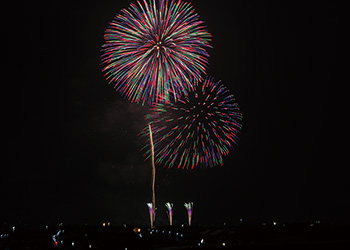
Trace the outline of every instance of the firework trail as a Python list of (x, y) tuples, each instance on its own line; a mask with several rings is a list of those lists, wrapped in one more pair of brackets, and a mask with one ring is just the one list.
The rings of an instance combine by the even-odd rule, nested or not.
[(153, 208), (153, 203), (146, 203), (148, 207), (149, 211), (150, 219), (151, 228), (155, 227), (154, 226), (155, 210)]
[(188, 218), (188, 223), (190, 227), (191, 225), (192, 216), (193, 208), (193, 202), (187, 202), (189, 203), (184, 203), (184, 205), (187, 210)]
[(152, 208), (154, 212), (153, 215), (153, 222), (155, 222), (155, 170), (156, 172), (155, 168), (154, 153), (154, 146), (153, 141), (152, 130), (150, 125), (148, 125), (149, 129), (149, 134), (151, 149), (151, 154), (152, 172)]
[[(151, 108), (151, 114), (146, 116), (146, 120), (152, 125), (153, 133), (153, 137), (156, 165), (160, 165), (170, 168), (175, 167), (185, 169), (190, 169), (211, 167), (223, 165), (223, 159), (229, 154), (229, 150), (238, 142), (238, 136), (241, 126), (242, 115), (239, 111), (238, 105), (235, 101), (234, 97), (224, 85), (219, 82), (214, 82), (212, 78), (206, 78), (205, 80), (194, 85), (194, 90), (189, 92), (187, 96), (179, 98), (177, 102), (171, 102), (163, 104), (157, 104)], [(147, 143), (141, 150), (144, 154), (145, 158), (148, 159), (151, 153), (149, 148), (148, 129), (145, 128), (141, 134), (145, 139)]]
[(172, 225), (173, 209), (173, 204), (168, 202), (165, 204), (165, 205), (168, 211), (167, 212), (169, 219), (169, 223), (171, 227)]
[(109, 82), (114, 82), (116, 90), (133, 102), (150, 104), (169, 99), (171, 95), (175, 97), (187, 92), (186, 90), (191, 88), (190, 82), (197, 82), (208, 66), (208, 55), (206, 48), (210, 47), (211, 35), (207, 31), (203, 21), (200, 21), (191, 4), (177, 0), (151, 0), (147, 2), (145, 0), (137, 5), (131, 3), (128, 9), (123, 9), (121, 14), (117, 14), (107, 29), (104, 36), (105, 42), (102, 47), (101, 65), (104, 75)]

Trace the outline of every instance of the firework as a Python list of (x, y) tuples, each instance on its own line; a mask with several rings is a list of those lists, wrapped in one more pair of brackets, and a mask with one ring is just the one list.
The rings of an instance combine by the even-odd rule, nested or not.
[(153, 207), (153, 203), (147, 203), (148, 208), (149, 210), (150, 220), (151, 228), (155, 227), (154, 226), (155, 212), (155, 211)]
[(167, 212), (169, 219), (169, 223), (171, 227), (172, 225), (173, 209), (173, 204), (168, 202), (165, 204), (165, 205), (168, 211)]
[[(237, 143), (241, 124), (242, 115), (239, 111), (238, 105), (235, 101), (234, 97), (224, 85), (219, 82), (214, 82), (212, 78), (208, 78), (201, 82), (195, 84), (193, 91), (189, 92), (188, 95), (180, 98), (175, 102), (171, 102), (163, 104), (158, 104), (151, 108), (151, 113), (145, 117), (152, 126), (153, 132), (153, 137), (156, 165), (160, 165), (170, 168), (175, 167), (185, 169), (203, 168), (223, 165), (223, 158), (229, 154), (229, 150)], [(150, 156), (149, 141), (147, 128), (140, 134), (145, 137), (147, 143), (142, 149), (147, 160)]]
[[(154, 147), (152, 134), (152, 130), (150, 125), (148, 125), (149, 129), (149, 134), (151, 150), (151, 155), (152, 173), (152, 208), (154, 212), (155, 210), (155, 169), (154, 152)], [(153, 223), (155, 220), (155, 213), (153, 213)]]
[(131, 3), (128, 9), (123, 9), (121, 14), (117, 14), (107, 29), (104, 36), (105, 42), (102, 48), (101, 64), (104, 75), (109, 82), (114, 82), (116, 90), (133, 102), (142, 103), (157, 103), (187, 92), (186, 90), (191, 88), (190, 82), (198, 82), (208, 66), (208, 54), (206, 50), (210, 45), (211, 35), (207, 32), (203, 21), (200, 21), (191, 4), (177, 0), (152, 0), (148, 2), (144, 0), (142, 5), (139, 1), (137, 5)]
[(190, 227), (191, 225), (192, 216), (193, 208), (193, 202), (187, 202), (189, 203), (184, 203), (184, 205), (187, 210), (188, 218), (188, 223)]

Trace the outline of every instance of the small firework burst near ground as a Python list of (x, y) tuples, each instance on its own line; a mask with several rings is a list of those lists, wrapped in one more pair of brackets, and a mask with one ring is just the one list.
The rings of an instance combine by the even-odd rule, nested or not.
[(102, 47), (101, 65), (106, 79), (115, 84), (116, 90), (131, 101), (144, 104), (158, 103), (171, 97), (176, 99), (178, 95), (186, 94), (187, 90), (192, 88), (190, 83), (199, 81), (208, 66), (208, 54), (206, 50), (210, 45), (211, 35), (207, 31), (203, 21), (200, 21), (191, 4), (182, 1), (160, 0), (152, 0), (148, 1), (138, 2), (138, 5), (131, 3), (128, 9), (123, 9), (108, 26), (104, 36), (105, 42)]
[[(237, 143), (241, 125), (242, 115), (239, 111), (238, 105), (235, 101), (234, 97), (224, 85), (219, 82), (214, 82), (213, 78), (207, 78), (207, 79), (194, 85), (194, 89), (186, 95), (174, 102), (170, 102), (156, 105), (151, 109), (151, 113), (146, 118), (152, 126), (156, 165), (171, 168), (173, 167), (185, 169), (205, 168), (223, 165), (223, 159)], [(147, 127), (141, 134), (146, 141), (145, 147), (141, 149), (144, 153), (146, 159), (150, 158), (150, 151)]]
[(187, 202), (189, 203), (184, 203), (184, 205), (187, 211), (188, 219), (188, 225), (191, 226), (192, 217), (193, 207), (193, 202)]
[(173, 212), (173, 204), (169, 202), (168, 201), (165, 205), (167, 209), (167, 212), (169, 220), (169, 225), (172, 226)]
[(155, 216), (155, 211), (153, 207), (153, 203), (146, 203), (147, 206), (149, 210), (150, 220), (150, 224), (152, 228), (154, 226)]

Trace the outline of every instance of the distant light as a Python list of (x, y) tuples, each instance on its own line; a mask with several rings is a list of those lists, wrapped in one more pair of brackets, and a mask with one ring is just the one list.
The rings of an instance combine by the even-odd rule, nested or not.
[(200, 243), (203, 244), (204, 243), (204, 239), (201, 239)]
[(16, 231), (15, 230), (15, 226), (12, 227), (12, 232)]
[(243, 219), (241, 217), (240, 222), (243, 222)]
[(139, 232), (139, 237), (142, 238), (142, 234), (140, 233)]
[(181, 234), (180, 237), (183, 237), (183, 234)]
[(74, 242), (72, 242), (72, 246), (74, 246)]
[(61, 244), (63, 244), (63, 240), (61, 240)]
[(106, 225), (106, 223), (102, 223), (103, 227), (107, 226)]
[(112, 223), (108, 222), (108, 226), (110, 226), (110, 224)]
[(48, 230), (48, 226), (45, 226), (45, 229)]
[(277, 224), (277, 222), (273, 222), (273, 225), (276, 226)]
[(262, 223), (263, 226), (267, 225), (265, 224), (267, 223)]
[(320, 221), (318, 220), (314, 222), (317, 224), (320, 224)]
[(92, 247), (92, 245), (89, 245), (90, 250)]
[(309, 225), (312, 227), (315, 225), (312, 223)]
[(223, 241), (222, 246), (226, 246), (225, 241), (224, 243)]

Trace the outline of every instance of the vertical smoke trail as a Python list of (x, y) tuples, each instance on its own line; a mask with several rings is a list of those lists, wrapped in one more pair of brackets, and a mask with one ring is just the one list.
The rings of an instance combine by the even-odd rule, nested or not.
[(173, 204), (168, 202), (164, 205), (167, 207), (168, 211), (169, 223), (171, 227), (172, 225), (172, 221), (173, 211), (172, 207), (173, 209)]
[[(153, 138), (152, 134), (152, 130), (150, 124), (149, 125), (150, 140), (151, 148), (151, 152), (152, 158), (151, 156), (152, 170), (152, 200), (153, 218), (153, 222), (154, 224), (155, 218), (155, 184), (155, 168), (154, 151)], [(152, 226), (153, 227), (155, 225), (152, 225)]]
[(185, 208), (186, 207), (188, 215), (188, 223), (190, 227), (191, 225), (192, 214), (193, 208), (193, 202), (187, 202), (189, 203), (184, 203)]

